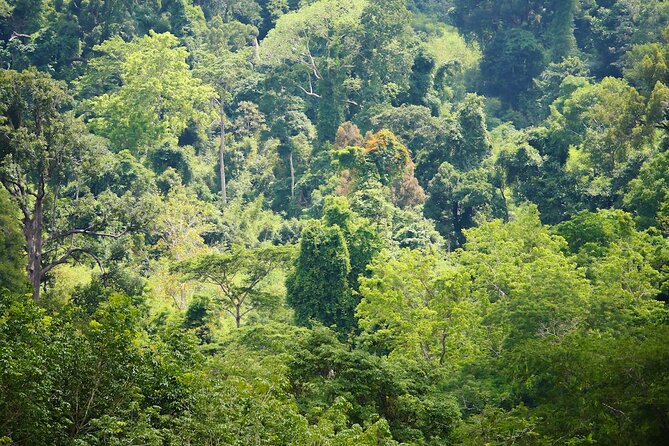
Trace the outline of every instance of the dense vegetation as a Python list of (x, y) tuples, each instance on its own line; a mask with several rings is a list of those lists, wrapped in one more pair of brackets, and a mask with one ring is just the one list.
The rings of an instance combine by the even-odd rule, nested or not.
[(669, 3), (658, 0), (0, 0), (0, 445), (660, 445), (669, 436)]

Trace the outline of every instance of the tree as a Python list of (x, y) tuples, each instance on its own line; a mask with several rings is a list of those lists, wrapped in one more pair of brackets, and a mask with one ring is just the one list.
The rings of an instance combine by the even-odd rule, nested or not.
[(461, 144), (461, 137), (458, 123), (452, 116), (447, 114), (442, 117), (434, 117), (428, 108), (414, 105), (403, 105), (399, 107), (385, 107), (371, 118), (371, 122), (374, 128), (379, 130), (388, 129), (400, 139), (411, 151), (416, 164), (416, 173), (422, 187), (426, 188), (442, 163), (452, 160), (453, 151)]
[[(384, 356), (375, 355), (363, 349), (351, 349), (349, 343), (338, 340), (336, 333), (322, 326), (317, 326), (297, 339), (289, 365), (289, 376), (292, 382), (298, 405), (307, 413), (322, 414), (320, 429), (340, 431), (333, 444), (398, 446), (398, 442), (406, 443), (438, 443), (448, 438), (460, 417), (460, 412), (453, 398), (431, 386), (422, 385), (423, 379), (439, 379), (439, 373), (432, 368), (408, 361), (394, 361)], [(347, 420), (356, 424), (350, 429), (345, 429)], [(358, 435), (346, 441), (356, 430)], [(362, 426), (366, 426), (364, 435)]]
[(479, 167), (484, 159), (488, 157), (491, 153), (492, 148), (487, 129), (483, 98), (474, 94), (467, 94), (457, 110), (457, 116), (461, 138), (460, 143), (455, 146), (451, 155), (452, 164), (462, 170), (468, 170)]
[(84, 114), (87, 118), (89, 127), (96, 133), (109, 138), (117, 149), (129, 149), (135, 152), (148, 146), (169, 142), (174, 143), (191, 121), (204, 121), (207, 125), (210, 100), (214, 95), (214, 90), (193, 76), (186, 61), (189, 55), (186, 49), (179, 45), (178, 39), (170, 33), (158, 34), (152, 31), (146, 36), (125, 43), (120, 37), (115, 37), (94, 48), (102, 54), (90, 61), (90, 72), (78, 81), (81, 89), (94, 91), (102, 85), (110, 89), (86, 102), (87, 110)]
[(337, 226), (341, 229), (348, 249), (350, 260), (350, 272), (348, 277), (349, 287), (357, 292), (359, 287), (359, 278), (368, 274), (367, 267), (381, 248), (382, 243), (377, 233), (371, 228), (368, 220), (361, 217), (351, 209), (349, 201), (346, 197), (327, 197), (323, 211), (323, 222), (330, 227)]
[(109, 190), (93, 194), (81, 186), (84, 169), (95, 165), (94, 159), (105, 152), (99, 141), (87, 134), (81, 122), (63, 111), (71, 99), (62, 84), (52, 80), (46, 75), (30, 70), (22, 73), (3, 71), (0, 86), (1, 145), (0, 180), (22, 212), (22, 228), (26, 243), (28, 278), (33, 290), (33, 299), (39, 299), (41, 283), (53, 268), (83, 254), (90, 256), (102, 268), (101, 261), (88, 242), (89, 237), (117, 238), (137, 226), (143, 218), (151, 218), (150, 208), (138, 206), (138, 197), (128, 193), (120, 197)]
[(541, 110), (548, 114), (549, 107), (555, 100), (564, 95), (563, 84), (568, 77), (583, 78), (587, 79), (589, 75), (588, 67), (584, 61), (577, 57), (568, 57), (559, 62), (551, 62), (546, 68), (534, 81), (534, 85)]
[(624, 56), (624, 77), (641, 92), (645, 95), (650, 95), (658, 82), (669, 83), (669, 70), (667, 58), (669, 54), (669, 46), (656, 43), (650, 43), (646, 44), (633, 46)]
[(312, 318), (328, 326), (334, 325), (342, 332), (348, 331), (354, 324), (353, 315), (354, 305), (348, 280), (351, 268), (349, 251), (341, 228), (337, 225), (327, 226), (319, 222), (314, 222), (303, 229), (300, 244), (300, 249), (294, 271), (288, 277), (286, 282), (288, 303), (295, 311), (296, 322), (301, 325), (308, 325)]
[(663, 215), (659, 212), (667, 208), (662, 206), (666, 199), (667, 193), (669, 189), (669, 178), (667, 174), (669, 167), (669, 152), (662, 152), (649, 159), (642, 167), (638, 177), (629, 183), (629, 189), (624, 198), (624, 203), (627, 209), (634, 211), (637, 216), (637, 220), (641, 228), (647, 228), (651, 226), (657, 226), (661, 224)]
[(626, 162), (635, 149), (640, 148), (641, 127), (644, 111), (644, 104), (642, 98), (637, 91), (623, 80), (612, 78), (605, 78), (600, 84), (586, 85), (575, 90), (562, 104), (562, 114), (565, 119), (566, 129), (576, 138), (573, 142), (577, 150), (571, 153), (572, 160), (577, 163), (581, 162), (596, 175), (604, 175), (609, 178), (613, 176), (614, 171)]
[(166, 196), (163, 204), (164, 208), (157, 216), (155, 220), (155, 228), (160, 235), (170, 257), (178, 261), (182, 260), (206, 249), (206, 246), (203, 239), (203, 235), (214, 230), (215, 226), (213, 223), (218, 214), (215, 207), (208, 203), (200, 201), (190, 189), (179, 186), (172, 189)]
[(360, 44), (352, 30), (358, 29), (364, 1), (320, 0), (281, 17), (260, 45), (260, 57), (263, 65), (271, 67), (276, 74), (281, 74), (281, 84), (294, 94), (303, 97), (308, 104), (314, 107), (318, 117), (317, 122), (318, 137), (321, 142), (333, 140), (338, 127), (343, 121), (350, 106), (355, 107), (359, 106), (358, 92), (354, 82), (351, 83), (352, 59), (357, 53)]
[(435, 220), (437, 229), (444, 237), (449, 239), (453, 247), (459, 246), (463, 241), (462, 231), (475, 225), (479, 221), (491, 216), (498, 211), (504, 209), (505, 205), (499, 202), (495, 188), (491, 183), (488, 174), (481, 168), (460, 173), (450, 164), (445, 162), (440, 167), (436, 175), (430, 182), (427, 199), (424, 210), (425, 216)]
[(414, 60), (414, 48), (415, 38), (409, 25), (409, 19), (410, 15), (407, 10), (406, 0), (369, 0), (365, 6), (360, 17), (361, 26), (359, 39), (360, 50), (355, 58), (355, 73), (362, 82), (360, 89), (361, 103), (367, 106), (386, 103), (396, 99), (400, 93), (408, 90), (412, 67)]
[(545, 49), (532, 33), (519, 29), (513, 29), (497, 34), (494, 40), (485, 48), (484, 55), (481, 65), (481, 73), (483, 77), (486, 91), (492, 95), (499, 96), (512, 105), (516, 104), (518, 98), (530, 88), (533, 79), (542, 72), (545, 66)]
[[(209, 33), (210, 37), (203, 42), (199, 46), (193, 53), (194, 65), (194, 71), (197, 76), (215, 88), (216, 92), (215, 100), (218, 104), (219, 114), (219, 126), (220, 136), (218, 157), (219, 161), (219, 178), (221, 186), (221, 195), (223, 206), (227, 205), (227, 187), (225, 167), (226, 135), (226, 105), (239, 94), (240, 85), (244, 85), (246, 80), (253, 75), (253, 67), (251, 60), (254, 54), (253, 50), (248, 47), (248, 41), (251, 33), (241, 36), (246, 42), (244, 47), (235, 52), (231, 51), (228, 44), (223, 40), (220, 29), (213, 28)], [(254, 42), (258, 43), (253, 36)]]
[(348, 169), (354, 173), (357, 188), (367, 187), (369, 182), (377, 181), (386, 186), (390, 185), (404, 174), (407, 169), (411, 169), (413, 165), (409, 151), (391, 131), (381, 130), (373, 134), (368, 134), (363, 143), (362, 147), (350, 146), (334, 153), (335, 165), (340, 169)]
[(360, 292), (363, 298), (355, 311), (365, 340), (381, 351), (388, 350), (391, 355), (406, 356), (414, 360), (421, 360), (433, 367), (445, 367), (451, 370), (458, 370), (462, 363), (471, 360), (485, 351), (485, 340), (479, 329), (482, 322), (482, 307), (472, 299), (468, 289), (469, 278), (466, 272), (431, 253), (404, 249), (394, 256), (387, 252), (377, 257), (370, 267), (371, 273), (369, 278), (361, 278)]
[(234, 318), (236, 327), (240, 328), (242, 320), (247, 314), (271, 302), (273, 297), (263, 291), (263, 286), (272, 272), (283, 267), (291, 257), (291, 247), (276, 247), (248, 249), (235, 244), (231, 249), (223, 253), (212, 253), (200, 255), (178, 263), (174, 266), (173, 271), (184, 273), (188, 278), (217, 286), (219, 294), (216, 300), (223, 310)]

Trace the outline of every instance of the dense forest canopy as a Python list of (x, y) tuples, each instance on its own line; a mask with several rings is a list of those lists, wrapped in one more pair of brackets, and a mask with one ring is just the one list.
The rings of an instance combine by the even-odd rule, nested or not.
[(0, 0), (0, 445), (424, 445), (661, 445), (669, 434), (669, 2), (653, 0)]

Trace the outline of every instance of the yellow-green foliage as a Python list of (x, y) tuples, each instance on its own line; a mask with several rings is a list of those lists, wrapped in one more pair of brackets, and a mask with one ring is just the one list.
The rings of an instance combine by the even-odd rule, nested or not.
[(468, 42), (453, 26), (443, 25), (438, 28), (439, 34), (429, 39), (426, 45), (428, 50), (436, 59), (437, 66), (444, 64), (457, 63), (464, 71), (477, 69), (481, 59), (482, 53), (478, 44), (474, 42)]

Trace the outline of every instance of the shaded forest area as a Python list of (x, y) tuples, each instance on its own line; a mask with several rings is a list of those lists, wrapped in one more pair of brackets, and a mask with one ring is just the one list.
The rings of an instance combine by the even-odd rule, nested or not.
[(661, 445), (669, 436), (669, 3), (655, 0), (0, 0), (0, 445), (314, 445)]

